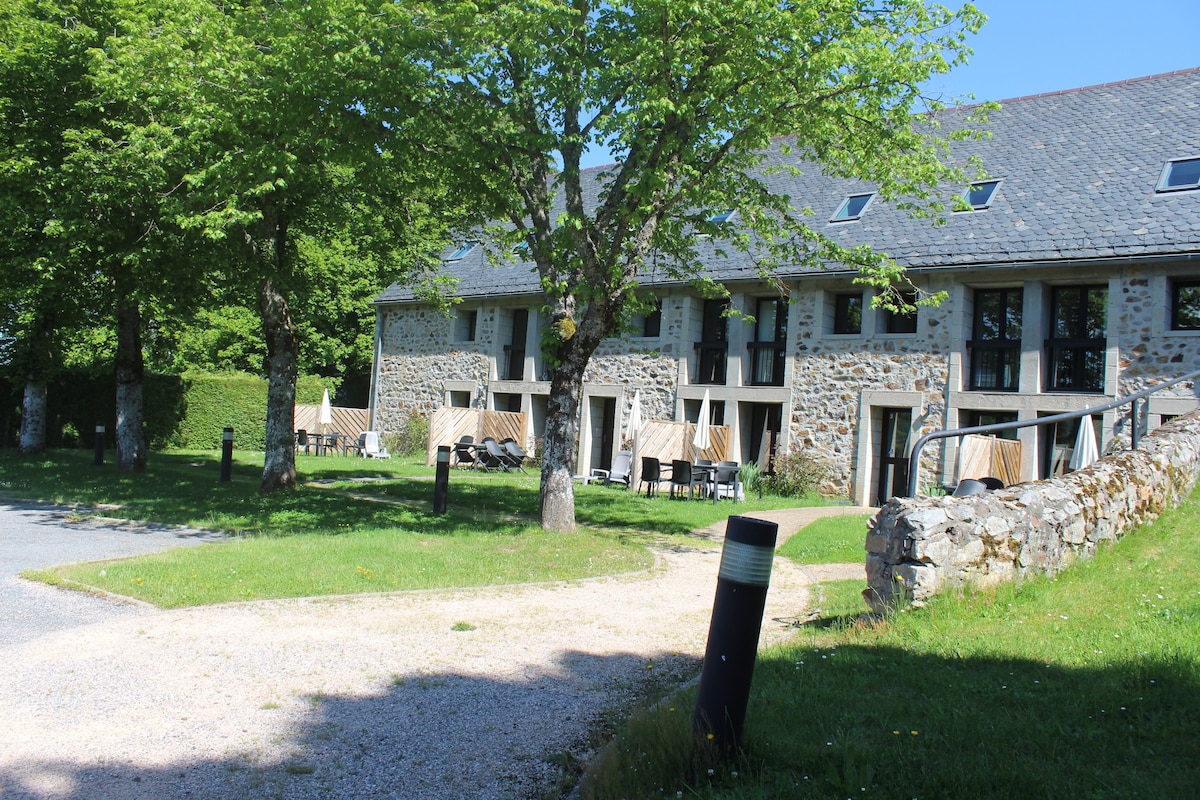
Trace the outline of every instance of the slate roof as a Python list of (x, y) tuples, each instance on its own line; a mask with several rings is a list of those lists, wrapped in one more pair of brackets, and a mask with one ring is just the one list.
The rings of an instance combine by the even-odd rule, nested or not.
[[(826, 224), (848, 194), (871, 190), (868, 184), (823, 176), (817, 168), (798, 164), (805, 173), (798, 177), (777, 173), (766, 178), (773, 191), (789, 195), (796, 206), (809, 206), (817, 213), (810, 223), (844, 246), (866, 242), (910, 269), (1007, 266), (1016, 264), (1112, 258), (1145, 258), (1200, 253), (1200, 190), (1160, 193), (1155, 191), (1163, 165), (1170, 159), (1200, 157), (1200, 67), (1119, 82), (1004, 101), (988, 122), (991, 140), (956, 145), (956, 156), (978, 155), (991, 177), (1003, 180), (988, 210), (948, 214), (947, 224), (938, 228), (875, 199), (859, 221)], [(458, 294), (464, 298), (538, 293), (538, 281), (530, 263), (489, 265), (480, 246), (459, 261), (446, 263), (446, 273), (459, 279)], [(749, 257), (731, 252), (728, 258), (704, 257), (713, 278), (726, 281), (758, 277)], [(394, 284), (377, 298), (376, 303), (412, 300), (408, 288)], [(781, 163), (780, 140), (775, 142), (766, 163)], [(966, 187), (945, 187), (946, 200)], [(585, 180), (603, 171), (603, 167), (585, 171)], [(653, 274), (644, 276), (644, 284), (656, 283)], [(594, 195), (597, 184), (593, 179), (588, 187)]]

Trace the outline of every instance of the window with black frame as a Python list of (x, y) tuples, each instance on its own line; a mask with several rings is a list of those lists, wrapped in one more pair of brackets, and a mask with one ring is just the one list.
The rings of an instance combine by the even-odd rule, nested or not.
[(884, 309), (884, 330), (889, 334), (912, 334), (917, 332), (917, 312), (915, 305), (917, 298), (917, 294), (914, 290), (899, 291), (899, 299), (902, 304), (913, 308), (909, 311), (894, 311), (890, 309)]
[(755, 318), (755, 339), (747, 344), (750, 355), (750, 384), (760, 386), (782, 386), (784, 382), (784, 369), (786, 358), (786, 348), (788, 305), (787, 300), (782, 298), (761, 298), (756, 301)]
[(701, 341), (694, 343), (698, 364), (696, 384), (724, 384), (726, 380), (726, 370), (728, 346), (727, 320), (725, 313), (728, 307), (728, 301), (724, 299), (704, 300), (702, 319)]
[(863, 300), (863, 293), (861, 292), (835, 294), (834, 300), (833, 334), (861, 334), (862, 330)]
[(1172, 310), (1172, 330), (1200, 330), (1200, 281), (1172, 281), (1172, 287), (1171, 306)]
[(970, 353), (969, 390), (1000, 391), (1017, 391), (1019, 380), (1023, 292), (1019, 288), (976, 290), (974, 296), (972, 337), (967, 343)]
[(528, 329), (528, 309), (516, 309), (511, 312), (511, 321), (512, 327), (510, 343), (503, 345), (506, 356), (506, 363), (502, 378), (504, 380), (524, 380), (526, 347), (526, 340)]
[(1051, 293), (1050, 316), (1050, 337), (1046, 341), (1046, 353), (1048, 365), (1047, 391), (1099, 392), (1103, 390), (1106, 343), (1106, 327), (1108, 296), (1107, 286), (1094, 286), (1055, 287)]

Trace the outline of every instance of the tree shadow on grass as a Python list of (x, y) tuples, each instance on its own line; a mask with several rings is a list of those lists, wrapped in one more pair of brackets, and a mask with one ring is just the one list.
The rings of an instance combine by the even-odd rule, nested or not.
[[(139, 764), (136, 752), (99, 762), (84, 755), (74, 758), (49, 751), (41, 758), (9, 763), (0, 772), (0, 796), (23, 800), (48, 797), (77, 800), (107, 797), (134, 800), (202, 800), (220, 798), (368, 798), (405, 800), (542, 796), (544, 788), (573, 781), (587, 752), (598, 743), (597, 734), (612, 725), (614, 710), (623, 716), (639, 699), (694, 675), (699, 666), (694, 658), (666, 653), (598, 655), (567, 650), (553, 664), (525, 670), (525, 675), (492, 679), (445, 672), (402, 674), (379, 680), (379, 690), (367, 696), (345, 696), (317, 691), (246, 715), (262, 726), (228, 742), (226, 751), (160, 765)], [(177, 722), (189, 703), (204, 704), (203, 696), (182, 698), (178, 712), (167, 715), (171, 729), (157, 733), (175, 740), (186, 736), (186, 726)], [(139, 716), (135, 700), (129, 716)], [(261, 676), (245, 675), (246, 682)]]
[(751, 762), (758, 763), (769, 797), (843, 797), (867, 788), (864, 796), (974, 798), (1193, 798), (1200, 775), (1200, 682), (1196, 664), (1156, 660), (1074, 669), (1014, 658), (947, 658), (886, 647), (840, 646), (834, 649), (789, 648), (760, 656), (746, 730)]

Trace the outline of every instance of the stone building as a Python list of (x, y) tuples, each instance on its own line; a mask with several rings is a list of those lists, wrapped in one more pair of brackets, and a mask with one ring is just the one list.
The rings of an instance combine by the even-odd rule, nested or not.
[[(786, 297), (760, 279), (751, 259), (735, 254), (705, 258), (706, 270), (729, 289), (729, 303), (743, 318), (723, 316), (723, 301), (704, 300), (689, 286), (648, 272), (642, 284), (654, 288), (662, 307), (598, 350), (586, 376), (578, 470), (606, 465), (621, 445), (620, 432), (636, 389), (641, 391), (643, 418), (695, 421), (705, 392), (711, 397), (712, 422), (730, 426), (737, 459), (755, 461), (772, 449), (806, 451), (830, 463), (828, 491), (868, 505), (903, 491), (905, 449), (918, 435), (935, 430), (1027, 418), (1092, 407), (1149, 384), (1200, 368), (1200, 68), (1115, 83), (1005, 101), (987, 125), (992, 138), (956, 149), (956, 156), (978, 155), (991, 179), (945, 190), (962, 196), (971, 209), (949, 213), (942, 227), (914, 218), (874, 196), (873, 186), (825, 176), (812, 167), (799, 176), (771, 174), (772, 188), (815, 212), (814, 224), (842, 245), (868, 243), (902, 264), (920, 290), (948, 292), (947, 301), (906, 316), (871, 309), (871, 296), (845, 267), (783, 272)], [(379, 296), (371, 413), (376, 429), (395, 429), (410, 414), (449, 405), (527, 412), (531, 441), (543, 431), (548, 385), (539, 349), (542, 321), (536, 276), (528, 263), (489, 264), (482, 247), (466, 244), (445, 255), (445, 272), (457, 279), (461, 302), (448, 318), (416, 302), (408, 289), (394, 285)], [(1021, 428), (1023, 478), (1034, 479), (1062, 470), (1079, 423)], [(946, 482), (955, 479), (954, 439), (926, 451), (922, 475)], [(1150, 425), (1197, 406), (1196, 392), (1188, 388), (1150, 402)], [(1102, 446), (1126, 427), (1124, 412), (1110, 411), (1097, 421)], [(769, 153), (769, 164), (786, 161), (782, 139)]]

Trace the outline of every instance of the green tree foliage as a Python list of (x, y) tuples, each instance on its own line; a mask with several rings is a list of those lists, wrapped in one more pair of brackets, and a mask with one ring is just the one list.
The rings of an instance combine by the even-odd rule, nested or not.
[[(801, 199), (771, 193), (763, 173), (771, 158), (780, 170), (814, 162), (828, 174), (871, 181), (885, 199), (899, 201), (916, 213), (937, 215), (942, 210), (932, 191), (940, 181), (962, 176), (947, 164), (948, 142), (967, 132), (938, 130), (937, 117), (916, 113), (938, 104), (920, 96), (920, 84), (966, 58), (965, 40), (984, 20), (970, 3), (954, 12), (916, 0), (818, 0), (796, 3), (773, 0), (591, 2), (587, 0), (521, 0), (436, 5), (448, 32), (429, 61), (443, 79), (442, 93), (429, 108), (444, 129), (429, 142), (441, 148), (469, 194), (502, 214), (504, 244), (526, 241), (546, 292), (551, 334), (542, 345), (552, 370), (542, 481), (542, 524), (551, 529), (574, 528), (572, 474), (584, 370), (594, 350), (637, 306), (639, 278), (649, 258), (679, 277), (699, 280), (695, 233), (710, 234), (727, 249), (752, 251), (768, 275), (778, 265), (852, 263), (875, 285), (890, 286), (902, 276), (896, 264), (866, 248), (842, 249), (807, 225)], [(579, 161), (590, 146), (606, 147), (617, 162), (603, 173), (599, 197), (586, 197)], [(715, 214), (737, 208), (737, 224), (711, 221)]]
[[(426, 77), (406, 40), (413, 26), (393, 4), (335, 0), (272, 3), (159, 0), (126, 9), (132, 20), (125, 35), (108, 39), (99, 79), (107, 103), (136, 97), (155, 125), (171, 129), (169, 140), (155, 138), (149, 123), (136, 133), (159, 142), (162, 159), (188, 158), (190, 166), (177, 187), (159, 198), (167, 215), (187, 230), (225, 248), (227, 269), (220, 281), (256, 295), (266, 347), (268, 390), (263, 492), (295, 485), (292, 412), (305, 321), (303, 306), (324, 300), (324, 312), (341, 312), (362, 293), (363, 274), (376, 279), (379, 264), (402, 265), (411, 275), (423, 267), (430, 236), (440, 242), (439, 219), (428, 208), (437, 186), (428, 172), (412, 168), (413, 154), (397, 101), (387, 108), (391, 125), (382, 124), (380, 98), (408, 98)], [(326, 318), (313, 313), (309, 330), (320, 335)], [(334, 365), (346, 354), (330, 352), (314, 358)], [(378, 253), (378, 259), (349, 257), (369, 252)], [(303, 247), (313, 254), (306, 262), (299, 257)]]

